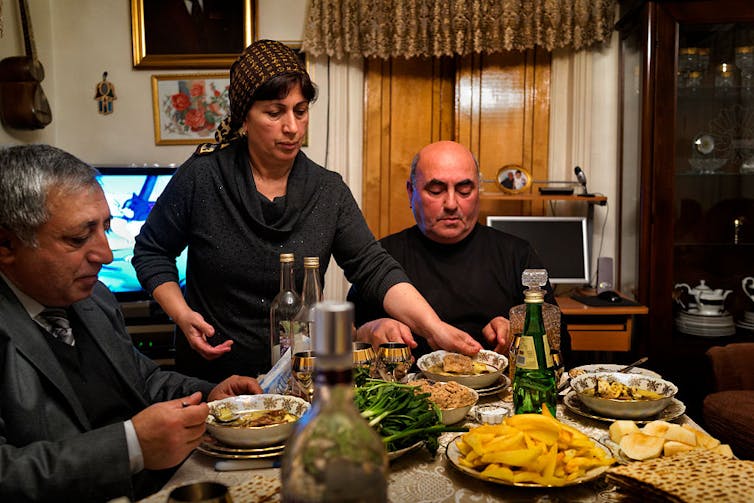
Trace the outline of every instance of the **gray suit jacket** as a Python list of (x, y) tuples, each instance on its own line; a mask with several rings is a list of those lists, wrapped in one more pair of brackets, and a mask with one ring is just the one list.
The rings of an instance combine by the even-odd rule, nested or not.
[[(125, 495), (133, 499), (133, 486), (123, 423), (92, 429), (81, 403), (40, 330), (5, 283), (0, 278), (0, 501), (99, 501)], [(207, 382), (163, 370), (133, 347), (117, 302), (111, 292), (101, 283), (96, 286), (91, 297), (72, 306), (118, 374), (144, 406), (202, 391), (205, 398), (214, 386)]]

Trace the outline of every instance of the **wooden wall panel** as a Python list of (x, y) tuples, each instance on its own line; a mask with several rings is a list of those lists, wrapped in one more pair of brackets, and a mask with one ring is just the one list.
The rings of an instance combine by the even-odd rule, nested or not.
[(420, 148), (429, 143), (442, 139), (451, 139), (453, 123), (453, 85), (452, 62), (449, 58), (433, 59), (405, 59), (397, 58), (387, 61), (370, 59), (366, 62), (365, 95), (364, 167), (362, 208), (372, 232), (380, 237), (413, 225), (414, 221), (410, 209), (405, 187), (413, 157)]
[[(506, 164), (520, 164), (537, 179), (547, 179), (547, 149), (549, 129), (549, 91), (550, 55), (542, 50), (427, 60), (416, 59), (367, 60), (365, 86), (364, 213), (373, 232), (380, 237), (414, 224), (407, 201), (405, 183), (413, 156), (424, 144), (443, 139), (451, 139), (467, 145), (479, 160), (483, 179), (494, 180), (500, 167)], [(483, 199), (480, 220), (484, 221), (488, 214), (541, 214), (544, 208), (525, 202), (492, 201)], [(485, 183), (482, 190), (499, 192), (495, 183)]]

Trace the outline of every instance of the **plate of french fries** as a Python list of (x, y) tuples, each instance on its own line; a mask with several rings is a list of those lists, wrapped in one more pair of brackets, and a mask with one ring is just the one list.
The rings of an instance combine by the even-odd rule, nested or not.
[(482, 480), (507, 485), (526, 487), (559, 487), (580, 484), (601, 476), (616, 461), (607, 447), (574, 428), (559, 421), (547, 413), (541, 414), (520, 414), (505, 418), (501, 424), (486, 424), (471, 429), (452, 440), (446, 448), (446, 455), (451, 464), (461, 472)]

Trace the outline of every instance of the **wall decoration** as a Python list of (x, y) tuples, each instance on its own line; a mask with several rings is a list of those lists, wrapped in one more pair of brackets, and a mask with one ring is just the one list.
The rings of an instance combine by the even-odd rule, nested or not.
[(255, 38), (255, 0), (208, 0), (187, 2), (183, 0), (131, 0), (131, 13), (133, 57), (133, 66), (139, 68), (228, 68), (237, 57)]
[(214, 141), (214, 134), (219, 124), (229, 112), (229, 72), (220, 73), (155, 75), (151, 77), (155, 139), (155, 145), (173, 145), (196, 144)]
[(113, 101), (117, 98), (115, 94), (114, 85), (106, 80), (108, 73), (103, 71), (102, 81), (97, 84), (94, 98), (98, 103), (98, 112), (103, 115), (107, 115), (113, 113)]

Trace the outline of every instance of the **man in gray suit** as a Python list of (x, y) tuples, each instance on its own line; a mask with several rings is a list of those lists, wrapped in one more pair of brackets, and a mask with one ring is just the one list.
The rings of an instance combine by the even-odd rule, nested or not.
[(113, 259), (105, 234), (112, 218), (104, 194), (95, 177), (96, 170), (62, 150), (44, 144), (0, 148), (0, 501), (103, 501), (122, 496), (137, 500), (159, 489), (178, 466), (202, 440), (208, 408), (204, 400), (262, 392), (256, 380), (235, 375), (216, 386), (208, 382), (163, 370), (133, 347), (116, 299), (97, 278), (100, 268)]

